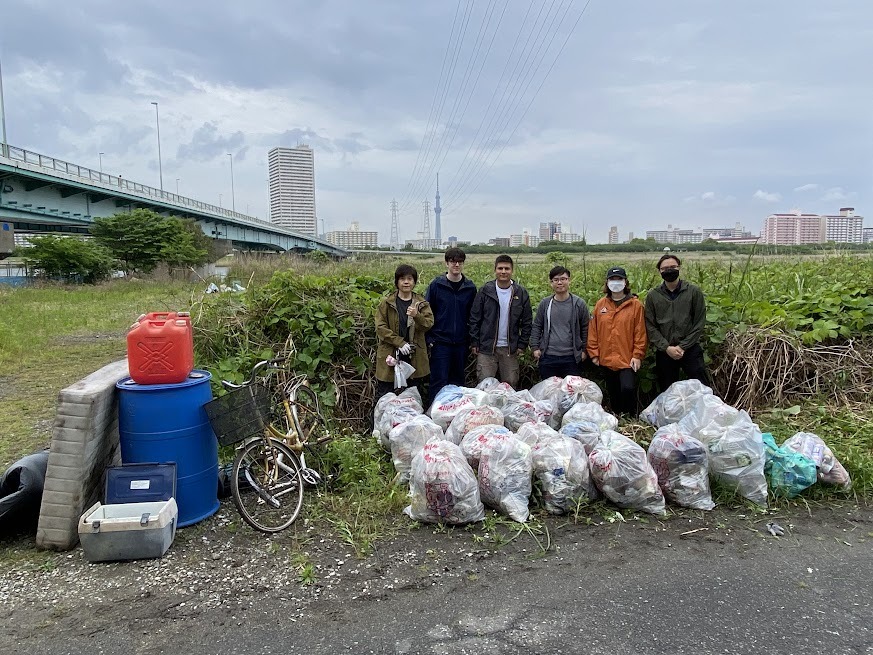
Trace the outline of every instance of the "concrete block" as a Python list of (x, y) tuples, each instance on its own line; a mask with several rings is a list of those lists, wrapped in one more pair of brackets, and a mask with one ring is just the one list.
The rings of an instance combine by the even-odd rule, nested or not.
[(36, 540), (37, 546), (44, 549), (67, 550), (74, 547), (78, 541), (77, 525), (81, 514), (101, 493), (106, 466), (116, 463), (120, 457), (115, 383), (129, 374), (126, 359), (106, 366), (61, 391), (59, 396)]

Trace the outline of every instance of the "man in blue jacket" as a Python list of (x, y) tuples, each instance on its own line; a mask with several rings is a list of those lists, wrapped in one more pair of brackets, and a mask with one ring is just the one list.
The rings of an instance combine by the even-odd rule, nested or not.
[(525, 288), (512, 279), (514, 263), (510, 255), (498, 255), (495, 261), (495, 280), (486, 282), (476, 295), (471, 312), (470, 323), (470, 334), (472, 351), (477, 357), (477, 377), (479, 382), (488, 377), (495, 377), (516, 389), (519, 379), (519, 356), (528, 346), (531, 334), (532, 316), (529, 294)]
[(445, 254), (447, 273), (436, 277), (430, 284), (426, 292), (425, 297), (433, 312), (434, 324), (425, 337), (430, 349), (430, 398), (432, 402), (443, 387), (449, 384), (463, 386), (465, 382), (465, 370), (468, 356), (469, 340), (468, 324), (472, 305), (476, 294), (476, 285), (462, 274), (462, 270), (466, 255), (460, 248), (449, 248)]

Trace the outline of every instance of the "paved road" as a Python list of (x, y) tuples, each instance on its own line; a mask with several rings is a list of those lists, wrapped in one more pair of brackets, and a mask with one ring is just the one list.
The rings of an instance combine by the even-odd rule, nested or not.
[(185, 613), (176, 606), (156, 612), (150, 600), (135, 598), (114, 602), (112, 614), (123, 610), (124, 621), (101, 622), (102, 606), (55, 613), (25, 633), (6, 632), (12, 652), (94, 654), (101, 653), (242, 653), (422, 653), (439, 655), (504, 653), (677, 654), (742, 653), (816, 654), (873, 654), (873, 551), (873, 511), (863, 510), (811, 518), (802, 513), (788, 519), (793, 527), (785, 538), (775, 539), (756, 529), (764, 524), (750, 521), (720, 530), (712, 519), (705, 529), (683, 535), (702, 523), (676, 520), (659, 525), (564, 526), (554, 534), (559, 549), (543, 557), (535, 557), (532, 540), (491, 553), (471, 544), (470, 535), (460, 530), (445, 534), (423, 530), (416, 538), (418, 549), (381, 555), (403, 561), (402, 566), (384, 562), (361, 577), (351, 576), (309, 602), (301, 615), (284, 595), (266, 589), (254, 592), (243, 606), (214, 608)]

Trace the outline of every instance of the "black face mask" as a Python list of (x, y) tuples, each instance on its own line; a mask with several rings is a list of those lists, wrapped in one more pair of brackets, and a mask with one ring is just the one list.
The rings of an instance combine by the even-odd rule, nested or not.
[(675, 281), (679, 278), (679, 270), (668, 270), (661, 272), (661, 276), (666, 282), (671, 283)]

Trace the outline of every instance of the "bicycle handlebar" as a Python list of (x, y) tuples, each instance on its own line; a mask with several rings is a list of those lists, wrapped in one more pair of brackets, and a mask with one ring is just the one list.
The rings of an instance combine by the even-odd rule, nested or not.
[(251, 371), (249, 378), (241, 384), (236, 384), (226, 380), (222, 380), (221, 383), (224, 388), (229, 390), (238, 389), (253, 384), (258, 376), (258, 372), (267, 367), (272, 367), (277, 370), (279, 369), (275, 365), (286, 361), (287, 357), (280, 357), (261, 361), (255, 364)]

